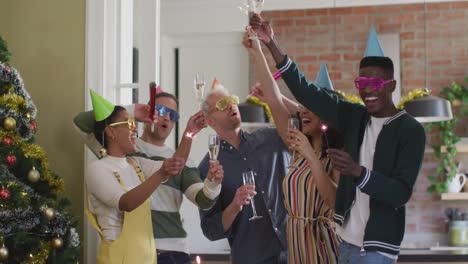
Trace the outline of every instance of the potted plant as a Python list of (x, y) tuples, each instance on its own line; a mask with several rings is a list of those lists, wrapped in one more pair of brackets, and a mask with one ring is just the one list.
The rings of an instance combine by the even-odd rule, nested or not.
[[(455, 176), (457, 172), (457, 167), (458, 163), (456, 159), (457, 152), (456, 143), (460, 141), (460, 137), (454, 131), (456, 126), (457, 120), (468, 114), (468, 88), (460, 84), (454, 82), (449, 86), (443, 88), (440, 93), (440, 96), (450, 101), (452, 106), (453, 120), (441, 122), (426, 124), (425, 129), (432, 132), (432, 146), (434, 150), (434, 155), (440, 162), (437, 167), (436, 174), (428, 176), (431, 184), (427, 189), (429, 193), (443, 193), (447, 191), (448, 184)], [(465, 84), (468, 84), (468, 76), (464, 80)]]

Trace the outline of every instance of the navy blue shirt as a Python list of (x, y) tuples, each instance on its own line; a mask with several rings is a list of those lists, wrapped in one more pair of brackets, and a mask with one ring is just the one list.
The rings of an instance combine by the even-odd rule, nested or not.
[[(232, 264), (265, 263), (279, 263), (280, 254), (285, 254), (287, 249), (285, 228), (287, 217), (287, 213), (284, 207), (284, 198), (282, 188), (282, 182), (287, 171), (286, 166), (290, 158), (285, 145), (275, 129), (271, 128), (264, 128), (251, 133), (241, 131), (241, 138), (240, 145), (238, 150), (222, 139), (218, 159), (223, 167), (224, 173), (221, 192), (214, 206), (208, 211), (200, 211), (201, 217), (201, 227), (205, 236), (211, 240), (227, 238), (231, 247)], [(234, 221), (230, 229), (225, 233), (222, 224), (222, 214), (224, 210), (232, 201), (238, 188), (243, 185), (242, 172), (253, 170), (255, 174), (255, 181), (257, 194), (254, 198), (257, 214), (264, 217), (260, 220), (248, 221), (253, 215), (251, 205), (245, 205)], [(199, 165), (200, 174), (204, 176), (208, 174), (209, 162), (208, 153)]]

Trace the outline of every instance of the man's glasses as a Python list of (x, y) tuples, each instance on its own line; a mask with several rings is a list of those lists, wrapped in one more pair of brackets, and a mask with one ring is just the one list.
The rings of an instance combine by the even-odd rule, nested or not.
[(219, 100), (217, 102), (215, 106), (216, 109), (220, 111), (224, 111), (226, 109), (230, 106), (239, 104), (239, 97), (234, 95), (230, 95), (232, 96), (225, 96)]
[(178, 112), (163, 105), (156, 104), (155, 106), (155, 110), (158, 114), (161, 117), (165, 116), (168, 112), (170, 116), (170, 120), (176, 122), (179, 120), (180, 116)]
[(357, 77), (354, 82), (355, 83), (355, 87), (360, 90), (365, 89), (368, 85), (373, 90), (374, 90), (378, 91), (383, 89), (384, 85), (389, 83), (393, 81), (394, 80), (385, 80), (381, 78), (365, 77)]
[(128, 120), (125, 121), (112, 123), (106, 126), (108, 126), (113, 127), (121, 125), (125, 125), (125, 123), (128, 127), (128, 129), (132, 131), (136, 129), (136, 125), (135, 120), (133, 117), (129, 117)]

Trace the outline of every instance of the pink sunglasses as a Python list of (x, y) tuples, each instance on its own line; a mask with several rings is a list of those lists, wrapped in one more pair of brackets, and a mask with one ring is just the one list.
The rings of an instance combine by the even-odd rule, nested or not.
[(389, 83), (393, 81), (393, 79), (391, 80), (385, 80), (381, 78), (365, 77), (358, 77), (354, 80), (355, 86), (356, 88), (360, 90), (364, 89), (368, 86), (369, 86), (374, 90), (379, 90), (383, 89), (384, 85)]

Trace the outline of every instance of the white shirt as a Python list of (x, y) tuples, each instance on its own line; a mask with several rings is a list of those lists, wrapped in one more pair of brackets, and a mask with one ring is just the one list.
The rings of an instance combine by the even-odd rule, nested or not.
[[(88, 196), (89, 208), (92, 213), (96, 215), (98, 223), (106, 240), (111, 241), (115, 240), (121, 232), (123, 216), (123, 212), (119, 210), (119, 201), (122, 195), (126, 192), (120, 184), (113, 172), (114, 171), (118, 173), (122, 182), (129, 191), (142, 183), (134, 168), (129, 164), (125, 158), (107, 156), (102, 159), (95, 161), (89, 164), (86, 174), (86, 183), (88, 191)], [(131, 157), (141, 169), (145, 176), (149, 177), (162, 166), (162, 161), (153, 161), (148, 159), (137, 157)]]
[[(351, 208), (349, 220), (341, 226), (337, 225), (337, 231), (343, 240), (358, 247), (363, 247), (363, 241), (365, 230), (370, 213), (369, 200), (369, 195), (361, 192), (359, 188), (356, 188), (356, 198), (354, 203)], [(371, 117), (370, 122), (365, 131), (363, 141), (360, 150), (360, 164), (370, 170), (373, 170), (373, 161), (377, 138), (382, 129), (383, 125), (390, 117), (381, 118)], [(380, 252), (379, 253), (391, 258), (395, 258), (396, 256)]]

